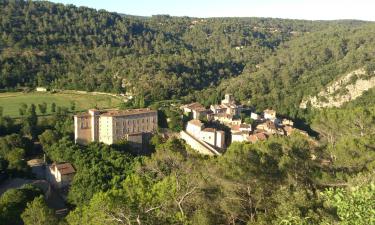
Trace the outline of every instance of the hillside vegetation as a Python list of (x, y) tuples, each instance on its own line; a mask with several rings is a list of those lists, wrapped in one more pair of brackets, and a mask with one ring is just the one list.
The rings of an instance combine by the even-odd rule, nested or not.
[[(366, 22), (354, 21), (310, 22), (305, 21), (252, 18), (224, 18), (202, 19), (181, 17), (157, 16), (147, 18), (124, 16), (113, 13), (85, 8), (39, 1), (14, 1), (2, 0), (0, 4), (0, 29), (2, 33), (0, 37), (0, 88), (14, 88), (18, 86), (46, 86), (57, 88), (104, 91), (117, 93), (126, 92), (132, 93), (146, 99), (146, 103), (189, 95), (195, 91), (217, 86), (221, 81), (240, 76), (240, 80), (248, 76), (252, 78), (258, 64), (262, 64), (265, 72), (268, 63), (263, 65), (264, 60), (272, 56), (267, 62), (274, 61), (282, 57), (278, 64), (291, 66), (290, 64), (306, 66), (301, 62), (295, 62), (296, 55), (306, 55), (297, 58), (301, 61), (311, 54), (316, 55), (314, 51), (319, 49), (321, 56), (314, 65), (320, 64), (322, 60), (331, 63), (332, 59), (344, 56), (346, 52), (345, 47), (337, 48), (346, 44), (351, 47), (351, 42), (336, 38), (342, 32), (352, 33), (351, 29), (359, 30)], [(252, 85), (249, 89), (240, 92), (236, 95), (242, 99), (252, 97), (261, 101), (268, 91)], [(353, 43), (356, 49), (367, 43), (368, 36), (363, 39), (356, 38), (359, 43)], [(325, 48), (313, 42), (322, 38), (327, 41)], [(296, 71), (298, 74), (284, 74), (288, 81), (303, 71)], [(313, 46), (310, 50), (302, 54), (301, 50)], [(287, 54), (294, 54), (287, 57), (281, 56), (283, 51)], [(271, 78), (258, 73), (257, 77)], [(314, 31), (326, 30), (316, 35)], [(257, 86), (263, 81), (255, 81)], [(291, 51), (285, 50), (288, 44)]]
[(364, 69), (359, 69), (339, 78), (338, 80), (326, 86), (324, 90), (320, 91), (317, 96), (308, 96), (301, 102), (300, 107), (306, 109), (308, 104), (312, 107), (316, 108), (331, 107), (339, 107), (345, 103), (356, 99), (362, 95), (366, 91), (370, 89), (375, 87), (375, 80), (374, 71), (369, 71), (370, 73), (368, 75)]
[[(212, 18), (208, 19), (167, 16), (135, 17), (69, 5), (55, 4), (43, 1), (20, 1), (0, 0), (0, 90), (6, 93), (0, 94), (0, 175), (12, 179), (33, 177), (25, 160), (36, 157), (43, 158), (49, 162), (70, 162), (77, 171), (66, 195), (67, 215), (57, 218), (47, 200), (52, 200), (33, 185), (7, 190), (0, 198), (0, 224), (30, 225), (41, 224), (97, 225), (146, 224), (210, 225), (214, 224), (243, 225), (265, 225), (350, 224), (365, 225), (374, 224), (375, 196), (375, 88), (369, 88), (356, 98), (332, 108), (314, 108), (309, 100), (304, 108), (299, 107), (301, 102), (326, 90), (333, 90), (332, 94), (346, 94), (339, 88), (329, 86), (340, 80), (348, 87), (360, 81), (374, 80), (375, 60), (375, 23), (359, 21), (312, 21), (254, 18)], [(225, 93), (232, 93), (238, 101), (259, 112), (266, 108), (276, 109), (278, 116), (293, 119), (297, 128), (305, 128), (312, 136), (306, 136), (295, 132), (289, 136), (273, 135), (266, 140), (253, 143), (232, 143), (220, 157), (200, 156), (179, 138), (165, 138), (184, 127), (185, 118), (178, 109), (180, 103), (198, 101), (207, 106), (220, 100)], [(110, 107), (118, 102), (107, 100), (107, 96), (96, 99), (73, 95), (28, 93), (24, 94), (10, 92), (21, 88), (25, 90), (39, 86), (62, 90), (69, 89), (115, 93), (125, 93), (134, 96), (123, 108), (150, 107), (158, 109), (160, 132), (154, 135), (147, 148), (151, 151), (149, 155), (137, 155), (126, 140), (110, 145), (95, 142), (85, 146), (75, 144), (72, 113), (97, 103), (99, 107)], [(16, 113), (18, 104), (19, 119), (10, 118), (11, 112)], [(52, 110), (54, 100), (58, 109)], [(49, 116), (39, 117), (47, 112)]]
[[(374, 58), (375, 54), (374, 48), (375, 40), (372, 35), (375, 31), (375, 24), (352, 25), (338, 25), (307, 34), (302, 37), (285, 42), (278, 47), (274, 54), (261, 63), (259, 68), (256, 72), (245, 71), (239, 76), (235, 78), (229, 79), (222, 83), (214, 92), (233, 92), (239, 100), (246, 101), (250, 99), (252, 104), (259, 109), (263, 109), (267, 107), (272, 107), (278, 110), (281, 114), (288, 115), (295, 118), (303, 117), (307, 110), (300, 110), (299, 105), (305, 97), (317, 95), (322, 90), (328, 87), (328, 85), (342, 74), (346, 74), (363, 67), (368, 75), (366, 79), (372, 79), (375, 66)], [(209, 90), (197, 95), (204, 99), (212, 94), (212, 90)]]

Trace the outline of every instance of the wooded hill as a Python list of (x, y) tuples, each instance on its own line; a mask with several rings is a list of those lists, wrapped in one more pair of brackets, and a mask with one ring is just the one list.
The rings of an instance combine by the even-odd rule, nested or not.
[[(170, 106), (172, 102), (199, 101), (206, 105), (219, 101), (224, 93), (231, 92), (237, 100), (261, 110), (270, 106), (283, 116), (302, 119), (317, 133), (317, 137), (309, 137), (296, 133), (289, 136), (272, 136), (267, 140), (254, 143), (233, 143), (221, 157), (208, 157), (197, 154), (181, 140), (173, 138), (167, 140), (156, 133), (149, 146), (153, 153), (147, 156), (133, 155), (130, 147), (125, 141), (109, 146), (99, 143), (82, 146), (73, 143), (73, 121), (71, 115), (76, 107), (43, 103), (36, 105), (29, 102), (19, 105), (20, 118), (16, 120), (4, 115), (4, 106), (0, 106), (0, 174), (15, 178), (31, 178), (30, 168), (24, 159), (45, 156), (48, 162), (71, 162), (77, 170), (67, 195), (68, 215), (57, 219), (46, 198), (38, 197), (42, 191), (31, 185), (9, 190), (0, 196), (0, 224), (32, 225), (39, 224), (101, 225), (138, 224), (237, 224), (241, 225), (296, 224), (374, 224), (375, 192), (375, 90), (371, 89), (353, 101), (347, 102), (340, 108), (322, 109), (298, 108), (305, 96), (315, 96), (340, 77), (359, 69), (366, 71), (362, 79), (373, 77), (374, 65), (375, 24), (361, 21), (308, 21), (256, 18), (218, 18), (206, 19), (168, 16), (136, 17), (85, 8), (39, 1), (14, 1), (0, 0), (0, 89), (43, 86), (62, 89), (95, 90), (118, 93), (132, 92), (135, 97), (128, 107), (141, 107), (151, 104), (162, 116), (159, 126), (172, 131), (180, 131), (184, 121), (179, 112)], [(47, 108), (51, 114), (47, 117), (38, 117), (37, 111), (44, 115)], [(162, 102), (155, 102), (163, 99), (178, 99)]]
[[(369, 48), (373, 41), (371, 35), (375, 26), (367, 22), (357, 21), (311, 21), (256, 18), (218, 18), (204, 19), (161, 15), (150, 17), (123, 16), (118, 14), (81, 7), (36, 1), (11, 1), (5, 0), (0, 2), (0, 67), (0, 90), (25, 86), (33, 87), (40, 86), (84, 90), (95, 90), (119, 93), (125, 92), (132, 93), (146, 100), (146, 104), (154, 101), (187, 96), (191, 99), (195, 98), (207, 104), (221, 97), (204, 98), (192, 93), (210, 88), (214, 90), (215, 96), (222, 95), (224, 91), (234, 92), (238, 100), (250, 99), (261, 108), (271, 105), (282, 108), (298, 102), (303, 94), (316, 91), (342, 72), (364, 65), (372, 56)], [(283, 109), (283, 113), (295, 114), (295, 109)]]

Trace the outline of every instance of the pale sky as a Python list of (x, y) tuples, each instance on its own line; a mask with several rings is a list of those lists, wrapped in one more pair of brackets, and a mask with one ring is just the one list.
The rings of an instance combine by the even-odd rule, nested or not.
[(57, 2), (65, 4), (73, 4), (77, 6), (85, 6), (98, 9), (104, 9), (109, 11), (133, 15), (148, 16), (159, 14), (168, 14), (172, 16), (211, 17), (263, 17), (286, 18), (297, 19), (320, 20), (349, 19), (368, 20), (375, 21), (375, 0), (52, 0), (52, 2)]

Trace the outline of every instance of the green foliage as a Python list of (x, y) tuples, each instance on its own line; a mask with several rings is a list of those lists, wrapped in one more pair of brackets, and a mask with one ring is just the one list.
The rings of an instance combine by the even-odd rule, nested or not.
[(42, 115), (46, 114), (47, 110), (47, 103), (45, 102), (41, 103), (43, 104), (38, 104), (38, 108), (41, 114), (44, 114)]
[(340, 221), (339, 224), (347, 225), (352, 224), (362, 225), (373, 224), (375, 223), (375, 183), (369, 183), (347, 190), (341, 188), (337, 189), (329, 189), (321, 193), (325, 201), (326, 207), (335, 209), (335, 213)]
[(19, 189), (10, 189), (0, 196), (0, 224), (5, 225), (11, 224), (18, 225), (23, 224), (21, 218), (21, 214), (26, 207), (27, 203), (31, 201), (36, 197), (42, 194), (40, 190), (31, 185), (26, 185)]
[(77, 205), (81, 205), (88, 202), (96, 192), (107, 190), (120, 184), (132, 170), (131, 161), (132, 163), (132, 156), (119, 152), (106, 145), (97, 143), (93, 143), (86, 147), (81, 147), (73, 143), (66, 138), (63, 138), (56, 143), (49, 147), (44, 148), (49, 158), (56, 162), (69, 162), (73, 164), (77, 171), (75, 175), (69, 192), (68, 199), (70, 203)]
[(30, 142), (28, 139), (24, 138), (21, 136), (16, 134), (12, 134), (4, 137), (0, 137), (0, 157), (8, 161), (8, 170), (10, 170), (16, 173), (20, 173), (23, 174), (28, 171), (28, 167), (26, 164), (25, 158), (27, 153), (30, 152)]
[(27, 135), (32, 138), (32, 139), (36, 137), (37, 133), (37, 126), (38, 118), (36, 112), (36, 108), (34, 104), (31, 104), (30, 107), (29, 107), (25, 118), (23, 118), (23, 123), (22, 130), (23, 134)]
[(27, 206), (25, 210), (21, 215), (21, 217), (25, 225), (52, 225), (57, 224), (57, 219), (55, 216), (54, 210), (48, 208), (44, 199), (42, 195), (38, 197), (34, 198), (34, 200), (28, 203), (27, 202)]
[(58, 134), (55, 131), (47, 129), (40, 135), (38, 137), (39, 140), (42, 145), (43, 146), (45, 147), (50, 146), (57, 142), (59, 138)]
[[(256, 71), (256, 66), (270, 56), (276, 48), (286, 41), (310, 32), (341, 24), (356, 26), (364, 24), (363, 22), (346, 21), (332, 22), (310, 22), (295, 20), (284, 20), (257, 18), (217, 18), (198, 20), (194, 18), (158, 17), (144, 18), (127, 16), (125, 17), (118, 14), (70, 5), (65, 6), (42, 1), (6, 1), (1, 2), (0, 9), (2, 34), (0, 40), (5, 50), (0, 54), (1, 75), (0, 88), (13, 88), (19, 86), (49, 86), (53, 88), (75, 89), (93, 91), (120, 92), (129, 91), (136, 97), (136, 105), (141, 107), (153, 101), (171, 99), (191, 94), (195, 91), (218, 85), (223, 80), (238, 76), (244, 71), (250, 73)], [(218, 94), (201, 100), (214, 102), (218, 100)], [(328, 48), (327, 53), (322, 53), (323, 58), (336, 53)], [(295, 36), (292, 31), (300, 34)]]

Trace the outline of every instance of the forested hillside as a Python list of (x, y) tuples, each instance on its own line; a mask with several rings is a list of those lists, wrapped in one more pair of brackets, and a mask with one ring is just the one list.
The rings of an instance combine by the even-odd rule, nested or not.
[[(37, 93), (34, 97), (21, 93), (25, 100), (14, 111), (19, 113), (17, 118), (6, 116), (5, 109), (12, 100), (8, 97), (6, 104), (0, 105), (0, 225), (27, 225), (44, 224), (75, 225), (165, 224), (198, 225), (224, 224), (233, 225), (305, 225), (310, 224), (369, 225), (375, 223), (375, 89), (370, 89), (354, 100), (343, 103), (340, 108), (313, 108), (308, 101), (304, 109), (299, 107), (302, 100), (309, 96), (315, 96), (351, 71), (362, 70), (360, 79), (373, 79), (375, 67), (375, 23), (360, 21), (312, 21), (259, 18), (213, 18), (205, 19), (160, 15), (149, 17), (129, 16), (70, 5), (55, 4), (44, 1), (0, 0), (0, 91), (26, 90), (40, 86), (56, 89), (69, 89), (131, 94), (134, 98), (120, 107), (133, 108), (149, 106), (158, 111), (159, 129), (148, 144), (149, 155), (137, 155), (126, 140), (110, 145), (95, 142), (85, 146), (74, 144), (74, 125), (72, 115), (89, 107), (89, 100), (83, 99), (88, 105), (80, 109), (72, 97), (46, 103), (47, 92)], [(180, 103), (200, 102), (206, 106), (219, 101), (225, 93), (232, 93), (237, 101), (258, 112), (270, 107), (277, 111), (278, 116), (293, 119), (298, 129), (303, 125), (310, 134), (295, 132), (290, 135), (272, 135), (266, 141), (232, 143), (220, 157), (201, 156), (182, 140), (175, 138), (188, 119), (179, 110)], [(27, 160), (37, 158), (48, 163), (71, 163), (76, 171), (68, 190), (64, 190), (63, 206), (56, 206), (56, 199), (50, 194), (55, 190), (39, 188)], [(6, 190), (2, 185), (9, 180), (20, 180), (34, 183)], [(67, 210), (56, 216), (55, 210), (63, 208)], [(51, 91), (49, 97), (59, 95)], [(356, 77), (347, 82), (355, 82)]]
[[(245, 70), (240, 76), (228, 80), (222, 83), (219, 87), (219, 92), (233, 92), (239, 100), (246, 100), (250, 99), (252, 104), (261, 109), (268, 107), (272, 107), (277, 108), (280, 113), (294, 117), (303, 117), (307, 110), (300, 110), (299, 106), (304, 97), (315, 95), (322, 90), (325, 90), (329, 83), (339, 76), (343, 76), (355, 70), (364, 69), (368, 79), (374, 76), (375, 60), (374, 61), (375, 52), (374, 48), (375, 40), (372, 35), (375, 31), (375, 24), (338, 24), (338, 25), (307, 34), (302, 37), (298, 38), (282, 43), (272, 55), (259, 65), (258, 70), (254, 72)], [(210, 95), (212, 93), (208, 90), (199, 97)]]
[[(296, 40), (296, 42), (288, 42), (289, 50), (283, 50), (290, 54), (298, 55), (305, 45), (313, 44), (313, 40), (324, 37), (329, 45), (333, 44), (329, 37), (340, 33), (329, 32), (339, 28), (343, 31), (347, 29), (356, 29), (366, 23), (357, 21), (312, 22), (293, 20), (250, 18), (222, 18), (204, 19), (162, 16), (155, 16), (148, 18), (124, 16), (104, 11), (98, 11), (83, 7), (67, 6), (37, 1), (12, 1), (2, 0), (0, 4), (1, 33), (0, 38), (0, 88), (47, 86), (55, 88), (86, 90), (96, 90), (119, 93), (129, 92), (146, 99), (148, 103), (157, 100), (177, 98), (191, 94), (195, 90), (202, 90), (208, 87), (215, 87), (224, 80), (242, 75), (252, 77), (257, 65), (276, 53), (282, 44), (289, 40)], [(251, 96), (246, 89), (242, 98), (252, 96), (257, 99), (268, 93), (261, 89), (253, 89)], [(335, 48), (325, 53), (329, 57), (341, 57)], [(284, 58), (280, 52), (284, 62), (278, 62), (290, 67), (288, 57)], [(284, 74), (285, 79), (292, 79), (290, 74)], [(326, 30), (315, 35), (314, 31)], [(273, 84), (265, 84), (272, 88)], [(296, 58), (291, 55), (289, 60)], [(267, 61), (277, 61), (275, 58)], [(321, 36), (327, 33), (328, 37)]]

